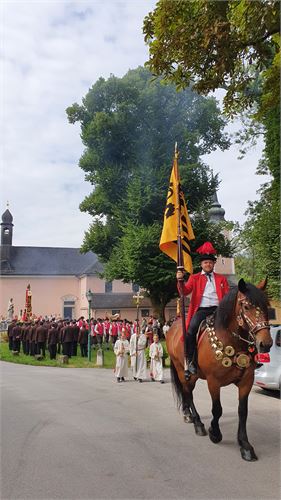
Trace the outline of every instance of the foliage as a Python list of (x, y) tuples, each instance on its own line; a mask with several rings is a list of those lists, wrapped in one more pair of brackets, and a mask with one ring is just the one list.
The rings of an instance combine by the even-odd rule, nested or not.
[(210, 0), (159, 0), (153, 12), (149, 13), (144, 20), (143, 28), (145, 39), (149, 46), (149, 59), (146, 66), (155, 74), (164, 76), (165, 80), (175, 83), (179, 89), (191, 85), (199, 93), (206, 94), (219, 88), (225, 89), (224, 106), (227, 113), (232, 115), (251, 106), (256, 100), (260, 92), (261, 79), (265, 81), (267, 90), (263, 97), (263, 110), (272, 108), (279, 100), (279, 69), (280, 65), (279, 52), (279, 0), (226, 0), (222, 1)]
[[(202, 212), (202, 203), (207, 210), (219, 180), (201, 160), (200, 156), (217, 148), (226, 149), (229, 145), (228, 138), (222, 133), (225, 123), (214, 99), (200, 96), (187, 89), (179, 94), (172, 85), (162, 85), (161, 79), (151, 81), (151, 74), (142, 67), (130, 71), (122, 78), (111, 77), (107, 80), (99, 79), (88, 92), (81, 105), (75, 104), (66, 110), (71, 124), (80, 121), (82, 140), (86, 148), (78, 164), (86, 173), (86, 178), (93, 186), (93, 191), (81, 204), (80, 208), (93, 216), (93, 222), (86, 233), (82, 251), (93, 250), (105, 264), (105, 278), (137, 283), (146, 290), (156, 310), (162, 319), (164, 307), (175, 294), (175, 264), (159, 251), (159, 243), (171, 169), (174, 144), (177, 139), (180, 155), (180, 170), (183, 190), (188, 193), (188, 210), (193, 216)], [(221, 237), (217, 242), (219, 250), (231, 251)], [(199, 230), (203, 240), (209, 237), (207, 225)], [(194, 245), (200, 245), (200, 237)]]
[(280, 150), (279, 146), (280, 138), (280, 112), (278, 108), (268, 112), (264, 119), (265, 132), (265, 146), (262, 160), (259, 165), (259, 174), (271, 174), (272, 180), (268, 183), (263, 185), (260, 191), (260, 199), (253, 203), (249, 203), (249, 208), (247, 213), (248, 217), (243, 229), (239, 233), (239, 254), (238, 263), (236, 257), (236, 268), (237, 272), (253, 278), (252, 282), (257, 283), (267, 275), (268, 277), (268, 289), (271, 297), (278, 299), (280, 291), (280, 180)]
[(224, 110), (230, 116), (243, 112), (243, 125), (236, 137), (242, 157), (254, 145), (258, 136), (263, 135), (265, 143), (264, 153), (257, 170), (257, 174), (270, 174), (273, 179), (262, 187), (259, 200), (249, 205), (245, 227), (241, 230), (237, 250), (236, 267), (237, 273), (255, 282), (259, 281), (265, 274), (269, 274), (269, 291), (273, 297), (278, 297), (280, 242), (279, 244), (280, 204), (279, 198), (280, 188), (280, 124), (279, 120), (280, 100), (280, 37), (279, 14), (280, 2), (273, 0), (264, 1), (248, 0), (196, 0), (188, 2), (184, 0), (159, 0), (154, 11), (145, 18), (143, 30), (150, 50), (150, 56), (147, 65), (154, 74), (164, 76), (165, 81), (174, 82), (180, 89), (190, 85), (201, 94), (206, 94), (219, 88), (225, 89)]

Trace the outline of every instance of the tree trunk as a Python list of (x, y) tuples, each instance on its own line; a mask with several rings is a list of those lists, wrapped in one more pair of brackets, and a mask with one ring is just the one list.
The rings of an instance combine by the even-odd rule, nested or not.
[(157, 299), (156, 297), (151, 297), (150, 295), (150, 299), (153, 307), (153, 315), (157, 316), (158, 320), (159, 319), (161, 326), (163, 326), (166, 320), (165, 319), (165, 308), (168, 302), (168, 300), (162, 299), (158, 295)]

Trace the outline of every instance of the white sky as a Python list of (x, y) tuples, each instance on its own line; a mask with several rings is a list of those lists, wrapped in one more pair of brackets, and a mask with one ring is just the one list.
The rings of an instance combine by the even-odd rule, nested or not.
[[(65, 109), (75, 102), (81, 103), (81, 99), (100, 76), (107, 77), (112, 73), (121, 78), (127, 71), (145, 63), (148, 52), (143, 40), (142, 29), (143, 18), (154, 6), (156, 2), (152, 0), (100, 1), (23, 1), (3, 0), (0, 7), (1, 19), (0, 29), (1, 35), (1, 80), (1, 120), (0, 140), (1, 144), (1, 185), (0, 211), (5, 212), (7, 200), (14, 219), (14, 245), (79, 247), (91, 220), (89, 216), (79, 211), (79, 204), (91, 190), (90, 184), (84, 181), (84, 173), (77, 165), (83, 150), (79, 126), (70, 125), (67, 120)], [(226, 211), (226, 219), (243, 222), (248, 200), (256, 199), (256, 191), (265, 179), (254, 175), (261, 152), (261, 143), (256, 150), (252, 150), (243, 161), (237, 160), (238, 150), (234, 146), (227, 152), (218, 151), (203, 158), (219, 175), (221, 182), (218, 194), (219, 201)]]

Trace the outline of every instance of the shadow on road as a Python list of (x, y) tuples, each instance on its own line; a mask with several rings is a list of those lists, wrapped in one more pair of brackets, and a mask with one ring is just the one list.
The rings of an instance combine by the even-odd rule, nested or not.
[(280, 394), (278, 390), (270, 390), (257, 387), (255, 387), (251, 390), (257, 394), (259, 394), (263, 397), (267, 397), (271, 398), (280, 399)]

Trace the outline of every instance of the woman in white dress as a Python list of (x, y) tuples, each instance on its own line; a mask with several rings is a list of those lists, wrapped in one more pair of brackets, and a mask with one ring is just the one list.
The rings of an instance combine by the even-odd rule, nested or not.
[(122, 328), (121, 334), (121, 338), (116, 341), (114, 347), (114, 352), (116, 356), (115, 376), (116, 376), (118, 382), (125, 381), (125, 379), (128, 375), (128, 357), (127, 353), (128, 353), (130, 348), (128, 340), (126, 338), (126, 330)]
[(163, 376), (163, 365), (162, 361), (163, 355), (163, 348), (160, 342), (159, 341), (159, 337), (156, 333), (153, 337), (153, 342), (150, 346), (149, 355), (151, 359), (150, 372), (152, 381), (160, 381), (160, 383), (164, 383)]

